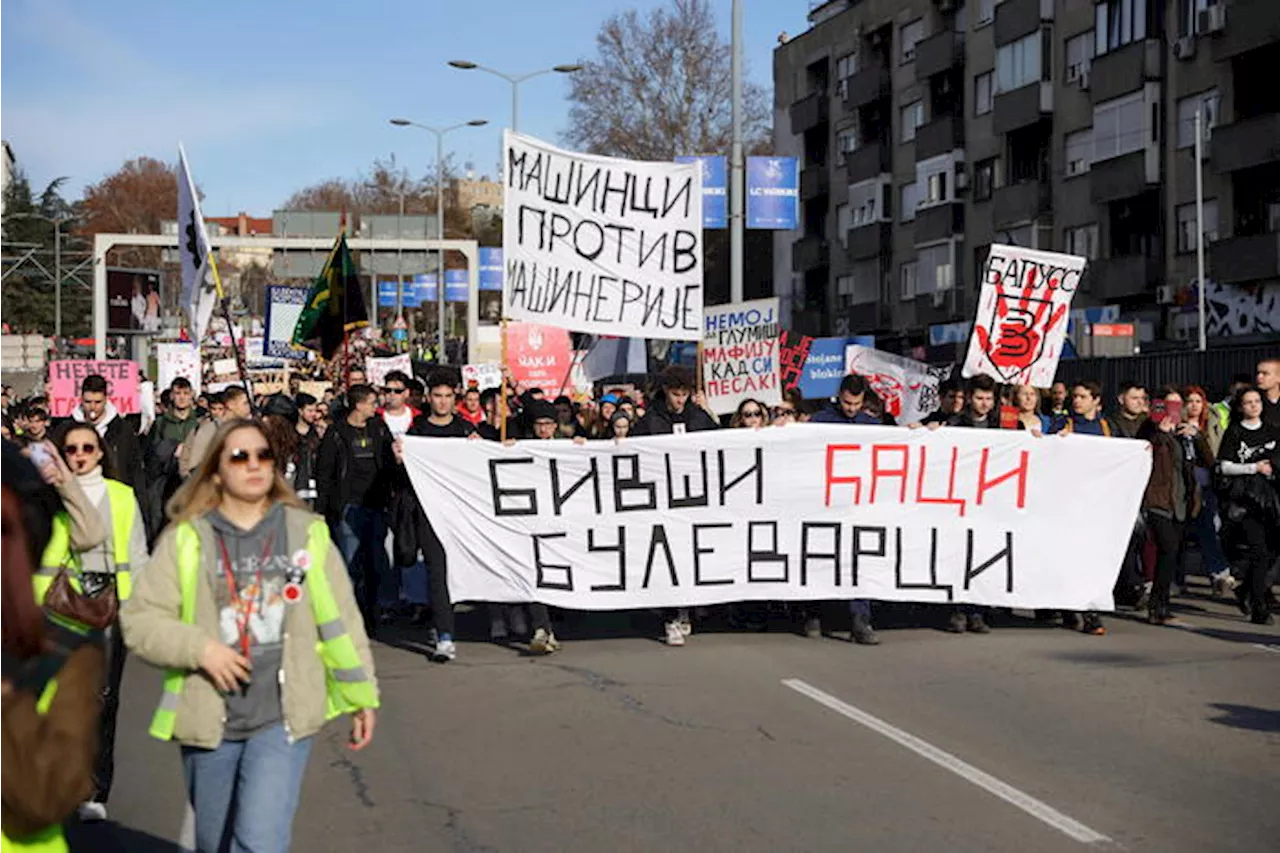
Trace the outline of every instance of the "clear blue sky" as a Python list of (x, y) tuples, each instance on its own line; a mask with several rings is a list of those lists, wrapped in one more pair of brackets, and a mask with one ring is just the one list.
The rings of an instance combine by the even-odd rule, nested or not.
[[(55, 176), (69, 176), (67, 195), (73, 197), (128, 159), (145, 154), (173, 162), (179, 140), (184, 141), (208, 216), (244, 211), (265, 217), (295, 190), (330, 177), (353, 177), (380, 156), (394, 155), (417, 175), (434, 159), (434, 139), (422, 131), (389, 126), (388, 118), (401, 115), (433, 126), (486, 117), (491, 126), (455, 131), (447, 140), (459, 164), (473, 162), (478, 173), (495, 171), (501, 130), (511, 114), (508, 84), (490, 75), (447, 68), (445, 61), (459, 57), (515, 74), (595, 55), (594, 35), (607, 15), (632, 7), (650, 9), (666, 0), (363, 0), (351, 3), (293, 0), (195, 0), (5, 0), (0, 13), (0, 129), (37, 190)], [(795, 35), (806, 28), (807, 0), (746, 0), (744, 21), (748, 78), (771, 90), (771, 54), (780, 30)], [(548, 74), (522, 86), (521, 131), (555, 141), (567, 126), (567, 81)], [(720, 29), (728, 39), (730, 0), (713, 0)]]

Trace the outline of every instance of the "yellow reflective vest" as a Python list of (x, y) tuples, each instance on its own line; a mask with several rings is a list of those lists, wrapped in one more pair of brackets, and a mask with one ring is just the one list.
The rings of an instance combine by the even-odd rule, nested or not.
[[(133, 489), (123, 483), (109, 479), (105, 481), (112, 526), (112, 557), (114, 564), (117, 597), (122, 602), (128, 599), (132, 590), (129, 548), (135, 521), (137, 503)], [(71, 577), (72, 586), (79, 591), (80, 585), (76, 574), (81, 567), (80, 555), (72, 551), (70, 544), (70, 518), (64, 511), (54, 515), (50, 538), (42, 556), (40, 567), (32, 577), (37, 600), (42, 602), (59, 570), (65, 566), (77, 570)]]
[[(0, 831), (0, 853), (64, 853), (68, 853), (69, 849), (59, 823), (20, 839), (13, 839)], [(37, 701), (36, 709), (39, 714), (46, 714), (57, 691), (57, 682), (55, 677), (48, 682)]]
[[(307, 547), (311, 568), (303, 579), (317, 628), (316, 651), (321, 657), (326, 673), (326, 719), (379, 706), (377, 691), (360, 661), (355, 645), (342, 620), (324, 569), (330, 546), (329, 531), (324, 521), (317, 520), (308, 528)], [(201, 556), (199, 535), (190, 522), (184, 522), (175, 529), (177, 564), (181, 594), (180, 619), (187, 624), (194, 624), (200, 577)], [(188, 671), (172, 669), (165, 672), (161, 699), (148, 731), (151, 735), (162, 740), (172, 739), (175, 730), (176, 714)]]

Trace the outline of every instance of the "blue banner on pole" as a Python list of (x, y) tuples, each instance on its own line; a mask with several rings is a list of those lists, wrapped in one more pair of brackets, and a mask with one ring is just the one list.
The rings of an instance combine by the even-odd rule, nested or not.
[(412, 289), (406, 285), (406, 296), (411, 289), (413, 293), (413, 307), (417, 307), (434, 305), (436, 301), (436, 274), (420, 274), (414, 276)]
[(503, 283), (503, 253), (501, 247), (479, 247), (479, 291), (501, 292)]
[(793, 230), (798, 227), (799, 184), (798, 159), (790, 157), (748, 157), (746, 167), (746, 227), (756, 229)]
[(675, 163), (697, 163), (701, 172), (703, 207), (703, 227), (709, 229), (722, 229), (727, 227), (727, 158), (722, 155), (708, 155), (692, 156), (687, 155), (675, 157)]
[(394, 308), (396, 304), (397, 281), (393, 280), (379, 280), (378, 285), (378, 306), (381, 308)]
[(829, 338), (817, 338), (813, 340), (799, 380), (799, 388), (804, 399), (821, 399), (833, 397), (837, 394), (844, 375), (846, 345), (851, 340), (843, 337), (831, 337)]
[(447, 302), (464, 303), (468, 301), (469, 279), (468, 269), (445, 269), (445, 298)]

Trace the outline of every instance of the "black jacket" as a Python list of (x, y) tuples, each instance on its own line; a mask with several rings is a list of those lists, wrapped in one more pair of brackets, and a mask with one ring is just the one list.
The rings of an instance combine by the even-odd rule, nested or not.
[[(351, 445), (357, 430), (343, 419), (334, 423), (326, 432), (318, 448), (314, 474), (317, 488), (316, 511), (325, 517), (331, 528), (335, 530), (340, 522), (342, 510), (351, 500), (348, 473), (351, 460)], [(367, 499), (362, 505), (374, 509), (385, 509), (399, 473), (399, 466), (394, 459), (393, 436), (381, 417), (374, 417), (368, 421), (365, 428), (373, 447), (377, 470), (375, 481)]]
[(686, 403), (683, 411), (677, 414), (667, 408), (665, 395), (656, 400), (643, 417), (638, 420), (631, 434), (638, 436), (675, 434), (677, 425), (683, 425), (683, 432), (691, 432), (718, 429), (720, 425), (714, 418), (690, 399)]
[(1000, 424), (999, 408), (994, 408), (982, 417), (977, 417), (973, 411), (966, 406), (962, 411), (951, 416), (944, 421), (945, 425), (951, 427), (999, 429)]

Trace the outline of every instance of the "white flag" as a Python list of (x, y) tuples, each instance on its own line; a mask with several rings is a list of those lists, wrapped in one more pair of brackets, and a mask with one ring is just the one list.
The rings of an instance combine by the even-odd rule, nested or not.
[(198, 347), (203, 339), (217, 301), (216, 289), (209, 279), (210, 247), (207, 231), (183, 147), (180, 142), (179, 147), (180, 158), (178, 182), (178, 242), (182, 273), (181, 307), (186, 310), (191, 327), (192, 338)]

